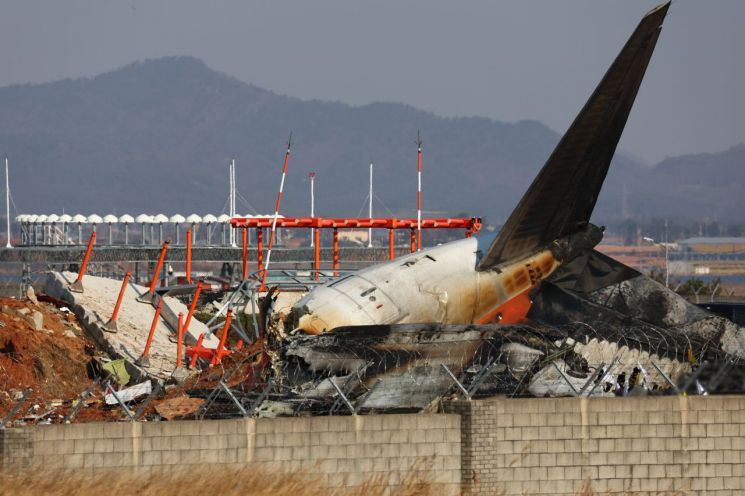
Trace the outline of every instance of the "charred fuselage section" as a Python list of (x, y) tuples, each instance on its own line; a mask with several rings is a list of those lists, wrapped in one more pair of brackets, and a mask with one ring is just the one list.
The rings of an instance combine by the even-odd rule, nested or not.
[(400, 324), (342, 327), (317, 336), (293, 335), (277, 343), (275, 372), (283, 386), (310, 403), (330, 401), (338, 396), (337, 386), (359, 409), (422, 409), (443, 395), (463, 394), (460, 385), (473, 397), (498, 394), (513, 396), (538, 396), (627, 394), (635, 389), (647, 393), (672, 391), (704, 363), (737, 363), (745, 354), (742, 330), (731, 321), (699, 309), (659, 283), (593, 250), (561, 268), (533, 292), (531, 309), (524, 323), (509, 325)]

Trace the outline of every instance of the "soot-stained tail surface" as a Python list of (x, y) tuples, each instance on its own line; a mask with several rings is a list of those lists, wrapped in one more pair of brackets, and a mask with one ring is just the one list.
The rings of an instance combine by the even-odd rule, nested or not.
[(646, 14), (554, 151), (480, 261), (477, 269), (486, 270), (510, 260), (518, 259), (560, 238), (583, 230), (588, 224), (612, 158), (659, 36), (670, 2), (666, 2)]

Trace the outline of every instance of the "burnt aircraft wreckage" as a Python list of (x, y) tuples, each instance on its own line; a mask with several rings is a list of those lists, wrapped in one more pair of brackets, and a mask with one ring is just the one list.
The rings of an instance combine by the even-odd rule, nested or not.
[(603, 229), (590, 223), (591, 214), (661, 30), (669, 5), (668, 1), (646, 14), (498, 234), (477, 236), (430, 248), (360, 271), (314, 289), (297, 302), (288, 314), (271, 313), (271, 291), (263, 318), (269, 338), (275, 384), (286, 392), (284, 406), (324, 404), (342, 398), (351, 409), (424, 408), (443, 394), (574, 395), (612, 394), (618, 389), (672, 390), (703, 361), (737, 360), (745, 353), (745, 336), (734, 323), (699, 309), (657, 282), (593, 249), (603, 237)]

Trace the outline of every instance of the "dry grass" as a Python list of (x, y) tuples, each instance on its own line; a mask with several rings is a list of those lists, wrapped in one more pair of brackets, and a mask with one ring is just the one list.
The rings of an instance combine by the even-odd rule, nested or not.
[(310, 473), (282, 473), (258, 470), (250, 467), (235, 469), (216, 468), (212, 466), (193, 470), (165, 470), (148, 474), (122, 471), (88, 473), (69, 471), (48, 471), (32, 470), (15, 473), (0, 473), (0, 495), (36, 496), (41, 495), (63, 495), (98, 496), (102, 494), (125, 495), (135, 495), (182, 496), (186, 494), (218, 494), (222, 496), (239, 495), (274, 496), (286, 495), (299, 496), (348, 496), (360, 494), (375, 496), (393, 495), (400, 496), (435, 495), (442, 493), (434, 486), (419, 479), (413, 473), (392, 489), (388, 485), (388, 477), (382, 476), (371, 479), (359, 486), (351, 488), (327, 488), (321, 478)]

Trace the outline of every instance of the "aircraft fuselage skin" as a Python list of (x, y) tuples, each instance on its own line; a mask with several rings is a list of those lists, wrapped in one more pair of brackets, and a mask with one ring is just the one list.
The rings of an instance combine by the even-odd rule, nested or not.
[(480, 247), (489, 245), (493, 236), (480, 236), (469, 238), (422, 250), (379, 265), (369, 267), (313, 290), (295, 305), (297, 327), (308, 334), (317, 334), (342, 326), (382, 324), (435, 322), (449, 324), (484, 323), (498, 321), (497, 311), (501, 305), (533, 287), (542, 279), (550, 275), (560, 265), (550, 249), (543, 249), (527, 257), (494, 270), (476, 271)]
[(554, 272), (560, 265), (592, 249), (602, 238), (602, 229), (589, 223), (584, 229), (557, 240), (527, 256), (501, 264), (489, 270), (476, 270), (484, 249), (493, 241), (494, 235), (471, 237), (415, 252), (388, 262), (369, 267), (316, 288), (296, 303), (293, 310), (295, 328), (310, 334), (319, 334), (341, 326), (418, 323), (465, 324), (482, 324), (500, 322), (500, 309), (516, 297), (525, 294)]

